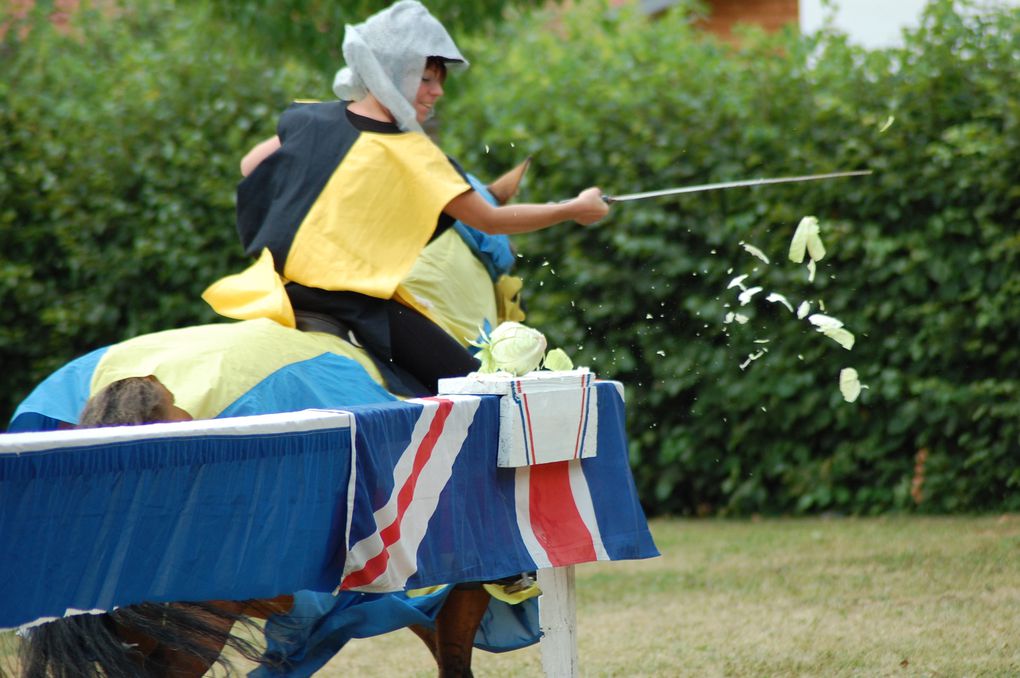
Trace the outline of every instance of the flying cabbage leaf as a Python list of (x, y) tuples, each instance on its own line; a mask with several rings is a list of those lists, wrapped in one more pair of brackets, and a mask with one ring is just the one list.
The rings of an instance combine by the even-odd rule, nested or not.
[(814, 262), (820, 261), (824, 258), (826, 253), (819, 235), (819, 223), (817, 218), (813, 216), (805, 216), (799, 223), (792, 239), (789, 251), (789, 259), (795, 263), (802, 263), (806, 252)]
[(738, 295), (738, 299), (741, 305), (741, 306), (746, 305), (751, 301), (752, 297), (762, 290), (763, 288), (759, 286), (756, 286), (745, 290)]
[(733, 278), (727, 286), (727, 289), (738, 287), (742, 290), (746, 290), (746, 286), (742, 283), (750, 274), (743, 274)]
[(766, 297), (766, 301), (774, 303), (779, 303), (783, 305), (792, 313), (794, 310), (792, 306), (785, 296), (779, 293), (773, 292)]
[(766, 264), (770, 264), (770, 260), (768, 256), (760, 249), (752, 245), (742, 242), (741, 245), (745, 251), (761, 260)]
[(868, 388), (868, 386), (860, 384), (858, 372), (853, 368), (844, 368), (840, 371), (839, 380), (839, 388), (846, 402), (854, 402), (859, 396), (862, 389)]
[(851, 350), (855, 342), (855, 336), (844, 328), (842, 322), (835, 318), (822, 314), (813, 314), (808, 317), (809, 322), (816, 326), (817, 330), (827, 337), (834, 340), (847, 350)]

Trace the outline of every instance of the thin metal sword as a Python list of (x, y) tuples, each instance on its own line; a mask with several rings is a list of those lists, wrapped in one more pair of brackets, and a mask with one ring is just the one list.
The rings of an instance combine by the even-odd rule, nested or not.
[(734, 188), (784, 183), (802, 182), (844, 177), (872, 175), (872, 170), (863, 170), (799, 176), (736, 181), (706, 184), (619, 195), (611, 196), (603, 194), (602, 199), (607, 203), (622, 202), (682, 194)]

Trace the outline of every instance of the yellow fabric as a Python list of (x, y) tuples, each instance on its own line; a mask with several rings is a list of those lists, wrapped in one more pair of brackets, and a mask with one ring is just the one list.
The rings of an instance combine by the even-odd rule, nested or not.
[(496, 282), (495, 288), (498, 322), (524, 322), (526, 315), (522, 308), (520, 295), (523, 285), (523, 280), (517, 276), (502, 275)]
[(427, 306), (428, 301), (420, 299), (413, 294), (401, 283), (394, 292), (393, 299), (406, 306), (417, 311), (434, 322), (437, 322)]
[(305, 217), (293, 239), (283, 271), (284, 277), (301, 284), (322, 289), (352, 291), (383, 299), (390, 299), (432, 234), (441, 211), (452, 199), (471, 188), (439, 148), (420, 133), (382, 134), (363, 132), (354, 143)]
[(406, 594), (408, 598), (415, 598), (430, 595), (446, 588), (450, 585), (436, 585), (415, 589), (406, 590)]
[(483, 584), (483, 588), (494, 598), (503, 602), (510, 604), (518, 604), (542, 594), (541, 590), (537, 584), (533, 584), (521, 590), (508, 593), (506, 587), (502, 585), (489, 583), (491, 584)]
[(242, 320), (261, 318), (266, 318), (291, 329), (296, 327), (294, 312), (280, 276), (276, 272), (271, 251), (264, 249), (256, 262), (240, 273), (225, 277), (210, 285), (201, 296), (218, 314), (231, 318)]
[(457, 232), (453, 229), (449, 229), (425, 247), (401, 285), (401, 291), (409, 293), (426, 310), (429, 317), (463, 345), (478, 337), (480, 329), (487, 319), (493, 329), (498, 323), (496, 301), (492, 282), (486, 269)]
[(91, 384), (91, 394), (118, 379), (153, 374), (175, 395), (177, 405), (197, 419), (214, 418), (258, 382), (286, 365), (333, 352), (357, 361), (377, 383), (383, 384), (382, 376), (365, 352), (333, 335), (286, 328), (266, 318), (233, 323), (215, 324), (189, 327), (140, 336), (112, 346), (102, 357), (94, 372)]
[[(500, 584), (486, 583), (481, 586), (494, 598), (508, 604), (514, 605), (519, 604), (529, 599), (539, 596), (542, 592), (537, 584), (533, 584), (519, 591), (508, 592), (508, 587)], [(436, 585), (417, 589), (410, 589), (406, 591), (407, 598), (415, 598), (433, 594), (445, 588), (450, 585)]]

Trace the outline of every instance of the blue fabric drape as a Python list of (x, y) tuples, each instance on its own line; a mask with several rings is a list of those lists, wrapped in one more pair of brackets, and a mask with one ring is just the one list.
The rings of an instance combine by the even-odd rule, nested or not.
[(0, 549), (0, 628), (17, 626), (41, 617), (63, 615), (67, 609), (104, 609), (146, 601), (266, 598), (304, 588), (331, 589), (343, 564), (346, 496), (350, 469), (349, 428), (281, 435), (247, 435), (146, 440), (21, 454), (0, 454)]
[(52, 374), (39, 384), (18, 407), (12, 417), (8, 431), (15, 432), (55, 430), (61, 422), (76, 422), (89, 397), (91, 380), (96, 367), (109, 347), (103, 347), (78, 358)]

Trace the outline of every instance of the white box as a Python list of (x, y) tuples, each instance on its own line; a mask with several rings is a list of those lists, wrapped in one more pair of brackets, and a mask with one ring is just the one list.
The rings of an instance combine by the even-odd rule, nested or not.
[(500, 395), (500, 419), (498, 467), (520, 467), (596, 456), (598, 425), (597, 390), (594, 385), (595, 375), (585, 368), (568, 371), (537, 371), (518, 377), (506, 373), (474, 374), (464, 377), (439, 380), (439, 394)]

